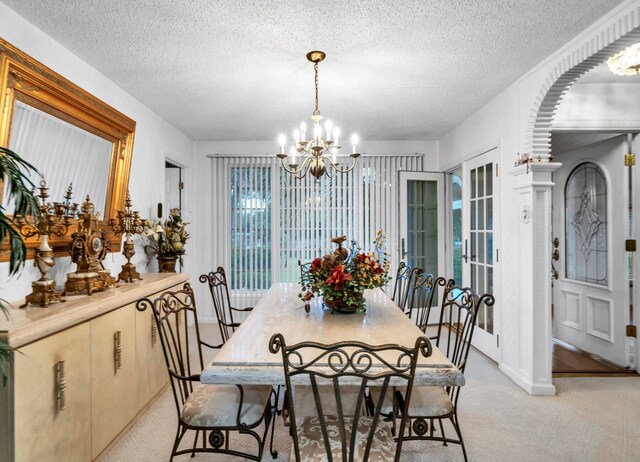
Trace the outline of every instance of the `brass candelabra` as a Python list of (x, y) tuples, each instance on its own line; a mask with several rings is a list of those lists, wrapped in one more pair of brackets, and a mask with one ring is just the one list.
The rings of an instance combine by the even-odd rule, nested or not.
[(128, 283), (142, 279), (135, 266), (130, 260), (135, 254), (135, 248), (131, 235), (140, 234), (144, 231), (144, 222), (140, 217), (138, 211), (133, 211), (131, 207), (132, 203), (129, 191), (127, 191), (124, 211), (117, 211), (117, 217), (110, 220), (109, 224), (114, 234), (125, 234), (125, 240), (123, 246), (123, 254), (127, 260), (118, 276), (118, 282), (123, 281)]
[(15, 218), (19, 231), (26, 239), (38, 235), (40, 244), (35, 253), (34, 264), (42, 274), (39, 280), (32, 282), (32, 293), (26, 296), (25, 303), (20, 307), (24, 307), (29, 304), (38, 305), (46, 308), (50, 303), (63, 302), (62, 294), (55, 287), (55, 281), (48, 278), (47, 274), (55, 264), (53, 256), (53, 250), (49, 244), (49, 236), (54, 235), (60, 237), (64, 236), (68, 232), (71, 221), (76, 215), (78, 210), (78, 204), (72, 202), (72, 183), (68, 188), (64, 197), (64, 202), (49, 202), (49, 189), (44, 178), (40, 182), (40, 192), (37, 196), (41, 215), (36, 221), (32, 221), (32, 217), (17, 215)]

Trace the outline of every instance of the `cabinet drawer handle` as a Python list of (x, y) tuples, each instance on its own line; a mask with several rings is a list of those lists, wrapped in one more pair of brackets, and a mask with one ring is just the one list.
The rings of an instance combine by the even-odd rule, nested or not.
[(152, 316), (151, 325), (151, 345), (154, 346), (157, 342), (157, 326), (155, 320)]
[(121, 368), (122, 362), (122, 350), (121, 335), (121, 331), (116, 331), (114, 334), (114, 368), (116, 372)]
[(56, 408), (57, 412), (62, 411), (66, 406), (66, 399), (65, 395), (67, 383), (64, 367), (65, 365), (65, 361), (58, 361), (55, 366), (55, 386)]

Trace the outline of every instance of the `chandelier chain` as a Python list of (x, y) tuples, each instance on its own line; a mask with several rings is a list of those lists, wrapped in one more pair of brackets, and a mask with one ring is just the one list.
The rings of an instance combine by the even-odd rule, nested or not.
[(315, 113), (319, 113), (318, 92), (319, 81), (318, 78), (318, 64), (317, 61), (314, 65), (315, 75)]

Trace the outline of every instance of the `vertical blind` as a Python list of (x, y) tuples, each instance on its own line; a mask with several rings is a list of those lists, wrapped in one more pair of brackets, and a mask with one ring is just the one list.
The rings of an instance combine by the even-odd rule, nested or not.
[(423, 155), (391, 155), (361, 157), (353, 171), (347, 174), (338, 174), (330, 178), (324, 177), (317, 181), (311, 175), (300, 180), (285, 172), (273, 157), (212, 157), (213, 251), (211, 269), (221, 265), (226, 268), (234, 297), (241, 297), (248, 303), (253, 303), (275, 282), (297, 282), (299, 275), (298, 261), (307, 262), (332, 248), (331, 238), (342, 235), (354, 239), (365, 248), (370, 247), (377, 230), (382, 229), (388, 237), (388, 251), (395, 255), (398, 238), (398, 210), (397, 179), (399, 170), (423, 171)]

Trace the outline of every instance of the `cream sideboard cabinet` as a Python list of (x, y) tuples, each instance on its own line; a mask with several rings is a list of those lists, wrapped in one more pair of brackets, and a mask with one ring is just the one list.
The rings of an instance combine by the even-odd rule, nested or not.
[(168, 382), (161, 344), (150, 310), (136, 311), (135, 302), (142, 297), (152, 298), (164, 290), (178, 290), (189, 278), (183, 274), (143, 274), (143, 281), (127, 284), (91, 296), (81, 295), (68, 296), (66, 302), (43, 308), (11, 309), (11, 321), (0, 323), (0, 339), (16, 349), (7, 384), (0, 388), (0, 461), (28, 462), (39, 461), (87, 462), (97, 459)]

